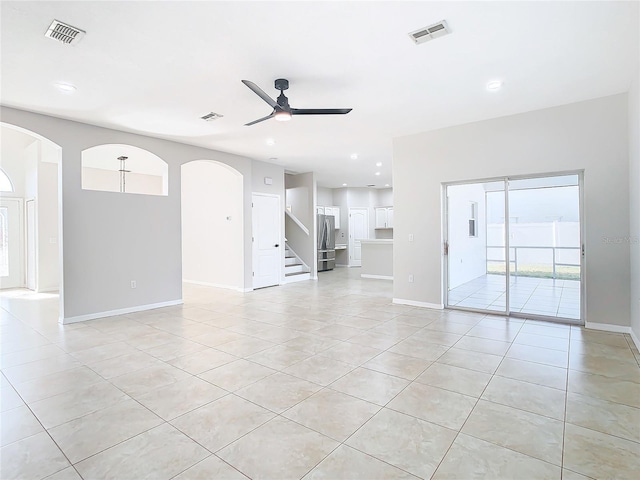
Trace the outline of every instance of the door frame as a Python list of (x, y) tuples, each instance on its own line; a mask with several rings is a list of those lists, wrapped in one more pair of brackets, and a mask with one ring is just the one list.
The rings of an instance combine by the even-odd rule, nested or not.
[(1, 196), (0, 201), (16, 202), (17, 206), (18, 220), (18, 226), (17, 241), (19, 256), (18, 263), (19, 267), (19, 280), (17, 285), (8, 287), (3, 287), (3, 289), (20, 288), (24, 288), (26, 284), (26, 268), (25, 245), (26, 240), (25, 231), (25, 203), (23, 198), (17, 197)]
[[(585, 264), (586, 264), (584, 207), (584, 169), (555, 172), (520, 175), (516, 175), (450, 182), (443, 182), (441, 186), (442, 210), (443, 214), (442, 219), (442, 300), (445, 309), (484, 313), (495, 315), (506, 315), (511, 317), (533, 319), (566, 324), (585, 325), (587, 316)], [(509, 233), (509, 180), (518, 180), (542, 178), (569, 175), (578, 175), (579, 218), (580, 226), (579, 230), (580, 240), (580, 319), (574, 319), (563, 317), (555, 317), (510, 311), (509, 299), (510, 295), (510, 256)], [(499, 312), (481, 309), (476, 309), (468, 307), (450, 306), (448, 302), (449, 264), (449, 256), (444, 250), (449, 241), (449, 212), (447, 192), (447, 186), (463, 185), (489, 182), (504, 182), (505, 206), (505, 290), (506, 303), (504, 312)]]
[[(282, 206), (281, 195), (257, 192), (252, 192), (252, 211), (252, 265), (251, 269), (252, 275), (252, 290), (255, 290), (254, 281), (253, 277), (255, 272), (254, 268), (256, 264), (256, 255), (257, 251), (255, 239), (255, 230), (253, 202), (255, 196), (276, 198), (278, 203), (278, 220), (279, 244), (278, 250), (280, 259), (278, 262), (278, 283), (270, 286), (280, 285), (284, 284), (284, 245), (283, 226), (284, 216)], [(268, 286), (263, 287), (257, 287), (260, 288), (267, 288)]]
[[(25, 199), (24, 206), (24, 233), (25, 231), (24, 242), (25, 246), (24, 253), (25, 274), (24, 277), (25, 281), (24, 283), (26, 288), (36, 292), (38, 291), (38, 226), (37, 203), (35, 198), (28, 199)], [(29, 246), (30, 232), (33, 237), (33, 246), (34, 250), (33, 255), (33, 259), (34, 263), (33, 268), (33, 287), (32, 289), (29, 283), (30, 277)], [(33, 231), (31, 231), (29, 223), (30, 218), (29, 209), (30, 204), (33, 209)]]

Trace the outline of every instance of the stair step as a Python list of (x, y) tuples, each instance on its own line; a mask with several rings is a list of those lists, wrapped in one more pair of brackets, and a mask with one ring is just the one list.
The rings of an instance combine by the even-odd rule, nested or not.
[(299, 271), (301, 272), (297, 272), (287, 273), (286, 272), (285, 277), (289, 277), (298, 275), (302, 275), (309, 274), (309, 272)]
[(288, 284), (286, 283), (291, 283), (305, 281), (312, 279), (309, 272), (298, 272), (293, 274), (288, 274), (286, 275), (283, 283)]
[(303, 264), (298, 264), (294, 265), (286, 265), (285, 268), (285, 274), (299, 272), (307, 273), (305, 268)]

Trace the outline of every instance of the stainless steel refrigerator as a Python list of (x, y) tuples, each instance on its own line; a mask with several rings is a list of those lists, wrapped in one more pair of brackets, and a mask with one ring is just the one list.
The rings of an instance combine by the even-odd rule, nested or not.
[(317, 253), (318, 271), (332, 270), (335, 266), (335, 217), (330, 215), (317, 214)]

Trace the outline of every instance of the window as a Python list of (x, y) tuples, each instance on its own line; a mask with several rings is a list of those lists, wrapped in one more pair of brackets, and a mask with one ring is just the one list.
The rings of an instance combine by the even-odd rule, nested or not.
[(134, 146), (121, 144), (108, 144), (90, 148), (82, 152), (82, 189), (123, 193), (166, 196), (168, 192), (168, 164), (159, 157), (148, 151)]
[(477, 226), (477, 209), (478, 205), (477, 202), (470, 202), (470, 207), (469, 230), (469, 237), (478, 237)]
[(13, 192), (14, 190), (12, 183), (9, 178), (6, 174), (1, 168), (0, 170), (0, 192)]

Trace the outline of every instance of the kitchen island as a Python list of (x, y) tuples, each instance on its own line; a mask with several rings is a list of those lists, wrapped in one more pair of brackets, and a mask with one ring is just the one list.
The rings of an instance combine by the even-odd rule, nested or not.
[(362, 253), (361, 270), (361, 278), (371, 278), (393, 280), (393, 239), (369, 239), (367, 240), (361, 240)]

